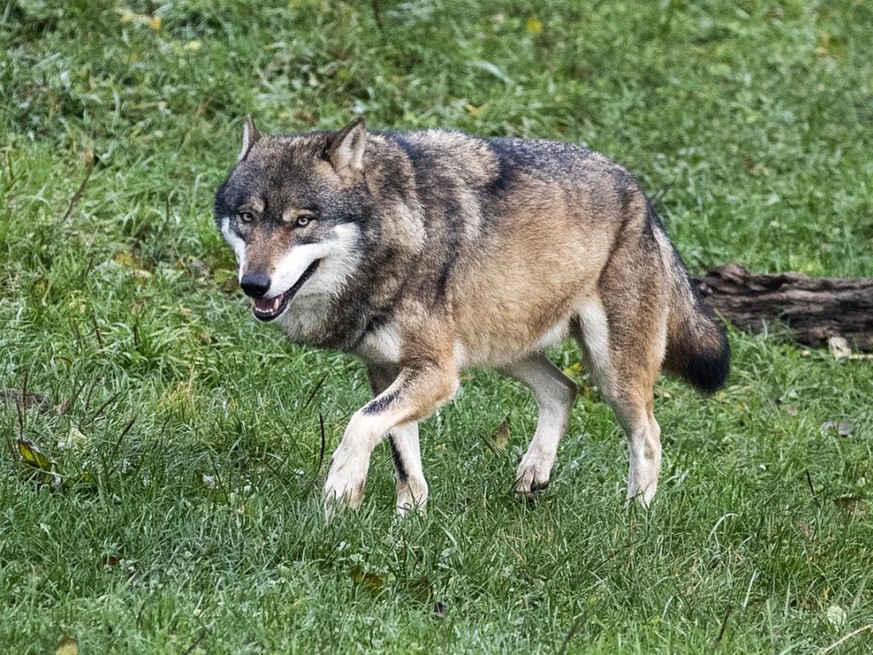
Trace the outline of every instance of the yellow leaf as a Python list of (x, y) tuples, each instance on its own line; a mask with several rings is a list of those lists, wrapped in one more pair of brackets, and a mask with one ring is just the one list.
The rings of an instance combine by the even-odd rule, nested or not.
[(79, 651), (78, 647), (78, 643), (75, 637), (64, 636), (58, 643), (56, 651), (56, 655), (78, 655)]
[(31, 478), (35, 478), (40, 481), (50, 483), (52, 488), (58, 488), (62, 481), (61, 477), (56, 471), (54, 461), (40, 451), (36, 444), (25, 438), (21, 438), (17, 440), (17, 448), (23, 463), (31, 469)]
[(123, 267), (131, 270), (136, 277), (143, 278), (151, 277), (151, 273), (148, 269), (148, 264), (142, 258), (128, 250), (119, 250), (114, 255), (112, 261)]
[(199, 51), (202, 46), (201, 42), (197, 40), (192, 40), (185, 44), (183, 48), (188, 51)]
[(113, 257), (113, 261), (118, 264), (127, 268), (134, 268), (135, 266), (134, 257), (130, 251), (122, 250), (118, 250)]
[(501, 423), (492, 435), (491, 440), (496, 450), (503, 450), (508, 446), (510, 433), (510, 421), (508, 415)]
[(83, 471), (77, 475), (72, 480), (68, 480), (70, 486), (78, 491), (96, 491), (97, 487), (97, 482), (93, 474), (88, 471)]
[(532, 34), (539, 34), (542, 32), (543, 28), (542, 22), (535, 16), (531, 16), (526, 19), (525, 23), (525, 27), (526, 31)]
[(371, 592), (376, 593), (380, 592), (383, 588), (385, 584), (385, 580), (378, 574), (366, 571), (362, 567), (355, 565), (349, 573), (351, 579), (357, 584), (367, 589)]
[(36, 444), (25, 438), (21, 438), (17, 440), (17, 445), (20, 456), (25, 463), (35, 468), (46, 471), (52, 471), (54, 463), (51, 459), (41, 452)]
[(121, 23), (130, 23), (136, 21), (140, 16), (134, 12), (127, 10), (123, 10), (120, 15), (119, 19)]
[(149, 21), (149, 26), (154, 30), (161, 30), (162, 20), (160, 16), (153, 16)]

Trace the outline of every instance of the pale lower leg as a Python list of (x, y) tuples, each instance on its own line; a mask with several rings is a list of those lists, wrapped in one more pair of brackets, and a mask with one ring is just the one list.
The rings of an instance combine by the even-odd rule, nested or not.
[(630, 459), (627, 495), (628, 500), (635, 499), (645, 506), (649, 506), (656, 492), (661, 468), (661, 458), (660, 427), (650, 411), (647, 417), (636, 422), (633, 428), (626, 430), (628, 437)]
[(418, 426), (417, 421), (393, 428), (389, 437), (389, 443), (395, 468), (397, 482), (396, 493), (396, 511), (401, 516), (413, 509), (424, 514), (428, 495), (428, 486), (424, 477), (420, 453)]
[(503, 368), (504, 372), (520, 381), (530, 388), (534, 394), (538, 405), (539, 413), (535, 434), (516, 471), (516, 493), (530, 496), (548, 485), (560, 442), (565, 432), (576, 393), (576, 385), (555, 367), (544, 354), (541, 353)]

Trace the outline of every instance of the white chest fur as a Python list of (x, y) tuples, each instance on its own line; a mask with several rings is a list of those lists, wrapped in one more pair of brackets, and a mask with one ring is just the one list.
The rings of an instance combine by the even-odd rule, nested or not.
[(356, 354), (366, 361), (378, 364), (395, 364), (400, 362), (402, 351), (402, 340), (399, 332), (394, 326), (389, 324), (367, 333), (356, 348)]

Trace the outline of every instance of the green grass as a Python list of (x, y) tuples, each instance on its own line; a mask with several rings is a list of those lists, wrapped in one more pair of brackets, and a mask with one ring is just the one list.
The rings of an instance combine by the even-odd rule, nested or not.
[[(211, 224), (212, 193), (235, 159), (244, 113), (254, 113), (263, 132), (338, 127), (361, 111), (375, 127), (450, 126), (485, 135), (522, 135), (582, 141), (623, 163), (642, 179), (691, 269), (737, 260), (758, 272), (793, 270), (832, 276), (871, 275), (873, 259), (873, 9), (865, 2), (542, 2), (382, 1), (380, 33), (370, 3), (299, 1), (243, 4), (224, 0), (115, 3), (98, 0), (9, 0), (0, 14), (0, 389), (27, 388), (52, 400), (43, 414), (0, 399), (0, 430), (11, 449), (21, 431), (57, 462), (61, 488), (31, 479), (11, 451), (0, 456), (0, 651), (48, 654), (64, 634), (76, 636), (82, 653), (558, 652), (567, 637), (567, 653), (704, 653), (723, 653), (816, 653), (873, 621), (873, 366), (791, 346), (777, 325), (765, 337), (732, 332), (733, 374), (726, 388), (707, 401), (674, 380), (661, 380), (656, 405), (666, 444), (662, 489), (651, 512), (622, 508), (627, 451), (613, 417), (585, 378), (550, 490), (534, 505), (518, 504), (508, 494), (515, 466), (535, 423), (535, 403), (521, 387), (488, 372), (470, 374), (456, 401), (422, 426), (424, 465), (432, 491), (428, 518), (394, 522), (391, 457), (376, 449), (363, 510), (326, 525), (319, 510), (321, 414), (328, 451), (336, 445), (348, 418), (368, 397), (362, 366), (346, 356), (291, 347), (276, 331), (255, 324), (234, 284), (234, 262)], [(863, 653), (873, 648), (870, 632), (856, 634), (829, 653)], [(509, 445), (492, 453), (484, 442), (510, 416)], [(568, 368), (579, 354), (569, 343), (553, 359)], [(830, 420), (851, 420), (851, 434), (821, 428)], [(96, 156), (100, 161), (72, 203)]]

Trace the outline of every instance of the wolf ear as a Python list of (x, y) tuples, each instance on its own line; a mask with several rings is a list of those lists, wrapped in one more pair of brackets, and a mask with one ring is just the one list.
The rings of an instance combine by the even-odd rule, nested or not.
[(326, 157), (338, 174), (342, 176), (350, 173), (355, 174), (363, 172), (363, 160), (367, 138), (367, 134), (363, 117), (359, 116), (333, 136), (325, 151)]
[(237, 162), (243, 160), (255, 143), (260, 139), (260, 135), (251, 116), (247, 115), (244, 122), (242, 138), (242, 147), (238, 157)]

